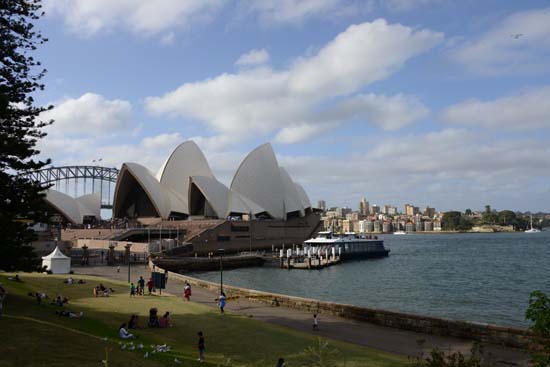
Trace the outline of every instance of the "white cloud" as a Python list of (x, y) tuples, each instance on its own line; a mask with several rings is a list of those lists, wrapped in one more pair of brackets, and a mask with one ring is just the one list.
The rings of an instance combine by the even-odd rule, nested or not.
[(176, 146), (183, 141), (182, 136), (178, 133), (165, 134), (161, 134), (151, 137), (146, 137), (142, 139), (141, 144), (144, 148), (149, 150), (156, 149), (168, 149)]
[(390, 10), (394, 11), (399, 12), (409, 11), (422, 6), (431, 5), (436, 5), (440, 3), (444, 2), (444, 0), (379, 0), (380, 6), (384, 6)]
[(51, 110), (43, 113), (41, 116), (44, 120), (53, 119), (55, 120), (54, 124), (46, 128), (46, 132), (53, 134), (70, 135), (81, 135), (90, 136), (109, 135), (127, 129), (131, 121), (132, 115), (132, 105), (127, 101), (117, 99), (109, 100), (100, 95), (92, 93), (86, 93), (77, 99), (69, 98), (55, 104), (55, 107)]
[[(374, 143), (362, 146), (361, 152), (344, 156), (279, 156), (280, 163), (287, 168), (294, 179), (304, 184), (312, 201), (322, 198), (328, 200), (330, 205), (354, 205), (360, 197), (366, 196), (375, 202), (401, 205), (408, 202), (424, 205), (436, 205), (438, 209), (453, 209), (479, 208), (488, 203), (499, 203), (501, 209), (508, 208), (523, 210), (545, 210), (550, 203), (542, 193), (548, 193), (547, 183), (550, 178), (550, 146), (541, 139), (514, 139), (494, 141), (492, 136), (455, 129), (447, 129), (437, 132), (409, 134), (399, 137), (379, 139)], [(319, 167), (331, 167), (319, 180)], [(346, 185), (346, 190), (341, 190), (343, 181)]]
[[(241, 70), (235, 74), (224, 74), (202, 81), (184, 84), (175, 90), (159, 97), (147, 97), (146, 108), (153, 114), (168, 115), (201, 121), (217, 134), (237, 136), (241, 139), (258, 134), (280, 133), (277, 139), (284, 142), (296, 142), (302, 140), (330, 125), (334, 126), (345, 121), (335, 121), (339, 118), (349, 118), (349, 112), (343, 115), (318, 107), (324, 104), (330, 104), (333, 99), (351, 94), (372, 83), (386, 78), (400, 69), (407, 60), (435, 46), (443, 38), (442, 34), (426, 30), (414, 30), (399, 24), (389, 25), (383, 20), (377, 20), (371, 23), (352, 25), (324, 47), (315, 55), (298, 59), (288, 69), (274, 70), (268, 67)], [(392, 97), (380, 97), (370, 96), (371, 103), (363, 103), (365, 109), (371, 108), (372, 112), (362, 111), (356, 114), (372, 118), (374, 123), (386, 129), (394, 129), (401, 124), (396, 121), (398, 113), (411, 106), (417, 111), (413, 116), (423, 115), (420, 103), (412, 103), (413, 97), (398, 96)], [(384, 107), (377, 107), (375, 102), (383, 102)], [(324, 115), (325, 111), (331, 117), (329, 122)], [(396, 107), (400, 103), (405, 103), (404, 107)]]
[(254, 49), (242, 55), (236, 60), (235, 65), (240, 66), (255, 66), (267, 63), (270, 58), (269, 53), (264, 49)]
[(138, 34), (154, 34), (176, 28), (186, 27), (193, 22), (209, 20), (214, 16), (224, 3), (224, 0), (159, 0), (155, 1), (145, 0), (53, 0), (45, 0), (45, 12), (63, 16), (66, 24), (72, 32), (85, 36), (90, 36), (103, 31), (110, 31), (116, 29), (123, 29)]
[(271, 23), (300, 23), (309, 18), (319, 16), (326, 16), (330, 14), (338, 13), (344, 11), (348, 8), (356, 8), (357, 4), (353, 1), (345, 0), (266, 0), (258, 1), (253, 0), (249, 1), (243, 1), (241, 4), (246, 11), (253, 14), (257, 14), (262, 22)]
[(185, 139), (177, 133), (172, 133), (146, 137), (134, 143), (130, 142), (111, 141), (98, 137), (91, 137), (91, 136), (79, 138), (51, 135), (46, 136), (44, 139), (40, 140), (38, 147), (41, 152), (41, 157), (48, 157), (52, 158), (53, 164), (57, 166), (66, 165), (90, 164), (94, 159), (102, 158), (102, 165), (108, 167), (120, 167), (123, 162), (135, 162), (144, 165), (154, 172), (158, 169), (164, 160), (173, 149)]
[(550, 128), (550, 108), (548, 104), (550, 100), (550, 87), (535, 89), (521, 94), (505, 97), (490, 101), (469, 100), (449, 107), (442, 113), (442, 120), (448, 123), (481, 126), (487, 128), (492, 128), (502, 130), (529, 130), (545, 128)]
[[(513, 73), (527, 73), (548, 72), (548, 64), (550, 60), (550, 7), (545, 9), (517, 12), (507, 17), (476, 39), (466, 42), (455, 50), (450, 53), (452, 59), (472, 72), (487, 75), (497, 75)], [(519, 38), (511, 37), (517, 34), (522, 34)]]
[(318, 123), (314, 125), (312, 124), (301, 124), (285, 127), (280, 130), (275, 137), (275, 141), (280, 143), (289, 144), (296, 143), (307, 140), (309, 137), (320, 134), (331, 129), (337, 125), (336, 123), (332, 123), (328, 122), (322, 124)]
[(170, 32), (162, 36), (160, 40), (161, 44), (166, 45), (166, 46), (171, 45), (175, 42), (175, 37), (176, 39), (174, 32)]
[(372, 94), (360, 95), (356, 96), (338, 105), (332, 112), (341, 119), (346, 118), (362, 119), (379, 127), (384, 130), (391, 131), (396, 130), (425, 118), (429, 115), (429, 109), (420, 102), (416, 97), (400, 94), (392, 96), (378, 95)]

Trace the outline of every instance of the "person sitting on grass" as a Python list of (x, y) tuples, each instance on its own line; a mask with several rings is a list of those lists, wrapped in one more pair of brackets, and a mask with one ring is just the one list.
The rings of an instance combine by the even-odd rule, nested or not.
[(130, 319), (128, 323), (128, 329), (140, 329), (139, 325), (138, 324), (138, 317), (136, 314), (132, 314)]
[(59, 310), (61, 311), (56, 311), (56, 314), (60, 316), (72, 318), (79, 318), (83, 317), (83, 312), (77, 313), (67, 310)]
[(63, 307), (67, 302), (68, 304), (68, 298), (66, 297), (62, 297), (58, 295), (54, 301), (53, 300), (52, 305), (55, 305), (59, 307)]
[(159, 327), (159, 323), (158, 312), (157, 308), (151, 308), (149, 311), (149, 315), (148, 326), (151, 328)]
[(126, 328), (126, 323), (124, 323), (120, 326), (119, 331), (119, 337), (123, 339), (131, 339), (135, 338), (135, 336), (127, 331)]
[(41, 303), (43, 299), (47, 299), (49, 298), (46, 293), (40, 292), (30, 292), (29, 291), (28, 296), (35, 298), (38, 304), (42, 304)]
[(17, 273), (14, 277), (8, 277), (8, 280), (18, 282), (22, 282), (22, 281)]
[(162, 328), (166, 328), (170, 326), (171, 326), (170, 320), (170, 316), (169, 312), (167, 312), (160, 318), (159, 323), (159, 327)]

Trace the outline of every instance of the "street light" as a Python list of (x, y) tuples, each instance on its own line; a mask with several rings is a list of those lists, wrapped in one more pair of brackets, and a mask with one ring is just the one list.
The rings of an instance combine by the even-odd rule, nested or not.
[(223, 257), (225, 250), (223, 249), (218, 249), (218, 251), (220, 254), (220, 294), (223, 293)]

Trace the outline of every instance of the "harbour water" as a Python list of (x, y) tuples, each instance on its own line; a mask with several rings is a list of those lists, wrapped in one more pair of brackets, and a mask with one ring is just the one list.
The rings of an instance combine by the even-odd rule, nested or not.
[[(385, 245), (391, 252), (389, 258), (348, 262), (341, 265), (313, 271), (295, 270), (283, 270), (271, 267), (237, 269), (224, 272), (224, 283), (254, 289), (361, 306), (455, 319), (522, 327), (528, 326), (524, 316), (530, 292), (537, 289), (550, 293), (550, 229), (537, 234), (512, 233), (476, 234), (413, 234), (404, 236), (384, 235)], [(212, 281), (219, 281), (219, 271), (190, 274), (196, 277)]]

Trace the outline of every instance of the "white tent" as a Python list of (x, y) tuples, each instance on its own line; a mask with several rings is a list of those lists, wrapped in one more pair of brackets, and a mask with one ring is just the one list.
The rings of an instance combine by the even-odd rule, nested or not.
[(42, 257), (42, 266), (45, 266), (47, 270), (52, 272), (54, 274), (66, 274), (70, 272), (71, 268), (71, 261), (70, 257), (65, 256), (59, 249), (60, 248), (56, 247), (53, 252), (46, 256)]

